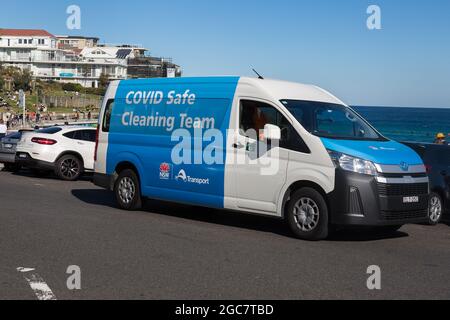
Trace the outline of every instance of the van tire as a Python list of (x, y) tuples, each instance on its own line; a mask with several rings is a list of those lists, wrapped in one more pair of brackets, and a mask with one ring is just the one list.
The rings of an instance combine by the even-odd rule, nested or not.
[(443, 203), (442, 199), (438, 193), (432, 192), (430, 195), (429, 206), (428, 215), (428, 219), (427, 223), (430, 225), (436, 225), (440, 223), (442, 219), (443, 209)]
[(59, 179), (67, 181), (75, 181), (80, 177), (83, 172), (83, 167), (82, 162), (77, 156), (68, 154), (70, 155), (65, 155), (59, 158), (56, 163), (55, 169), (55, 173)]
[(142, 208), (142, 201), (139, 180), (137, 174), (133, 170), (129, 169), (124, 169), (119, 175), (114, 185), (114, 191), (118, 207), (124, 210), (134, 211)]
[(285, 218), (290, 228), (296, 237), (305, 240), (317, 241), (328, 238), (329, 230), (328, 208), (324, 197), (319, 192), (312, 188), (304, 187), (294, 192), (289, 200)]

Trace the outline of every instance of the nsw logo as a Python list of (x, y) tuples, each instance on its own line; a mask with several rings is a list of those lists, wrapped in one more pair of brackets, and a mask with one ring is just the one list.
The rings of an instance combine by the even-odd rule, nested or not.
[(160, 179), (165, 180), (169, 180), (171, 176), (171, 165), (167, 163), (162, 163), (160, 166)]

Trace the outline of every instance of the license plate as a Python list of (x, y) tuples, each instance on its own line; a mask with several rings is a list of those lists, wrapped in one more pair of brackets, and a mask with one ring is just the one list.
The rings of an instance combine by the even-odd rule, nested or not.
[(11, 144), (4, 144), (4, 148), (9, 149), (10, 149), (14, 146)]
[(403, 199), (403, 203), (419, 203), (419, 197), (417, 196), (412, 196), (410, 197), (404, 197)]

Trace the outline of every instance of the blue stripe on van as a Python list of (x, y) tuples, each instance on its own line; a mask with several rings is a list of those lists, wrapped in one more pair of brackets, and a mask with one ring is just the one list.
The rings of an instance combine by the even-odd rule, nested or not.
[[(204, 78), (141, 79), (121, 81), (118, 87), (111, 119), (107, 156), (107, 173), (112, 174), (119, 163), (125, 161), (132, 162), (139, 172), (143, 196), (159, 199), (219, 208), (224, 208), (224, 187), (226, 150), (219, 149), (214, 155), (216, 159), (222, 159), (221, 163), (209, 165), (203, 164), (174, 164), (171, 156), (173, 148), (177, 145), (178, 141), (171, 141), (173, 130), (180, 129), (183, 121), (186, 129), (193, 135), (194, 128), (186, 128), (188, 117), (213, 120), (215, 129), (219, 130), (223, 137), (222, 146), (226, 146), (226, 135), (229, 124), (232, 104), (238, 83), (240, 77), (210, 77)], [(190, 103), (170, 104), (168, 97), (171, 91), (181, 95), (189, 89), (189, 94), (195, 94), (195, 101)], [(202, 140), (193, 138), (186, 141), (191, 144), (192, 159), (196, 151), (203, 150), (210, 144)], [(152, 101), (151, 91), (162, 92), (164, 99), (155, 105)], [(131, 112), (136, 119), (152, 119), (157, 122), (132, 121)], [(148, 96), (146, 102), (140, 97)], [(135, 92), (146, 92), (142, 95), (139, 93), (135, 96)]]

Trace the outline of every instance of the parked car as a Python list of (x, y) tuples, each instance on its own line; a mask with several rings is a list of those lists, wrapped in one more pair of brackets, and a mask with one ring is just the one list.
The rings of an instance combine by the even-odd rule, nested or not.
[(21, 139), (17, 146), (17, 150), (15, 160), (19, 165), (33, 169), (47, 172), (54, 171), (57, 176), (61, 179), (71, 181), (78, 179), (84, 172), (93, 171), (94, 167), (94, 156), (96, 133), (96, 129), (84, 126), (62, 127), (55, 126), (28, 133), (23, 134)]
[(411, 143), (405, 142), (405, 144), (415, 150), (423, 159), (429, 175), (431, 193), (430, 197), (429, 220), (429, 224), (434, 225), (438, 223), (443, 219), (449, 219), (450, 211), (450, 146), (424, 143)]
[(15, 156), (17, 144), (20, 140), (23, 132), (27, 132), (31, 130), (20, 130), (20, 131), (13, 133), (7, 135), (0, 140), (0, 163), (4, 164), (6, 170), (11, 171), (16, 171), (20, 169), (20, 167), (15, 161)]

